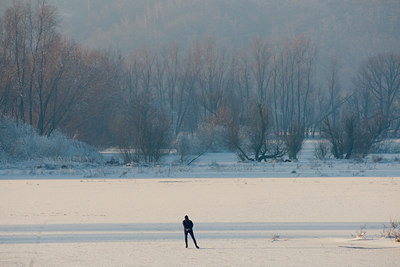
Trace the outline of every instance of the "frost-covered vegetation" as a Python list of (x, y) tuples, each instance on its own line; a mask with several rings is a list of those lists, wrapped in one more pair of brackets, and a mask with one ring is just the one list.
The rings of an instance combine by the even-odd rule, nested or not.
[(0, 121), (0, 163), (18, 162), (27, 161), (45, 161), (47, 160), (69, 162), (82, 162), (99, 163), (103, 160), (97, 150), (82, 142), (70, 139), (58, 132), (55, 132), (49, 136), (44, 136), (38, 135), (36, 131), (30, 125), (24, 124), (17, 125), (14, 121), (8, 118), (2, 118)]
[(380, 154), (400, 154), (400, 140), (398, 139), (388, 139), (374, 145), (371, 150), (371, 153)]

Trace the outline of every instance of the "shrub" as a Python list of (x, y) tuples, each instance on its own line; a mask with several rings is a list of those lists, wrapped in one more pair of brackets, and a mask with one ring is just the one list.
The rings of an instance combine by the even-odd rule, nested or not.
[(325, 140), (319, 140), (314, 146), (314, 154), (315, 158), (319, 159), (320, 160), (326, 159), (328, 155), (330, 149), (329, 146), (329, 142)]
[(339, 122), (333, 123), (328, 117), (324, 120), (322, 128), (322, 135), (331, 143), (331, 151), (334, 157), (340, 159), (344, 157), (348, 159), (352, 157), (364, 157), (369, 154), (372, 146), (381, 141), (381, 135), (385, 128), (384, 119), (379, 114), (371, 118), (367, 118), (361, 119), (352, 114), (345, 114)]
[(381, 142), (374, 144), (371, 149), (371, 153), (376, 153), (374, 154), (381, 153), (381, 154), (388, 153), (399, 154), (400, 152), (400, 141), (399, 143), (398, 139), (392, 140), (394, 139), (388, 139)]
[(177, 137), (175, 144), (178, 155), (179, 153), (181, 163), (187, 163), (191, 162), (194, 156), (200, 155), (204, 153), (204, 152), (207, 148), (202, 146), (200, 141), (197, 135), (188, 133), (180, 133)]
[(382, 162), (383, 161), (383, 157), (375, 155), (372, 157), (372, 161), (375, 163)]
[(55, 132), (48, 137), (38, 135), (32, 127), (26, 124), (17, 125), (15, 122), (7, 118), (2, 118), (0, 121), (0, 161), (7, 162), (17, 162), (29, 160), (47, 159), (60, 160), (65, 160), (77, 162), (101, 162), (102, 158), (97, 150), (84, 143), (70, 139), (61, 133)]

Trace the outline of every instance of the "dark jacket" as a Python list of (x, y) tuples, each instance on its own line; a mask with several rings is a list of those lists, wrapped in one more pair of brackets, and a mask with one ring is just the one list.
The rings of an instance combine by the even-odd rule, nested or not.
[(185, 231), (191, 231), (193, 227), (193, 223), (192, 221), (188, 219), (189, 220), (184, 219), (182, 223)]

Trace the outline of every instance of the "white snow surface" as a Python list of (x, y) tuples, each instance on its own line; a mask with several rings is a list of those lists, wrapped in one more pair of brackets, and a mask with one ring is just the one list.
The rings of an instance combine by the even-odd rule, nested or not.
[[(147, 166), (121, 166), (115, 167), (53, 162), (31, 162), (15, 166), (3, 166), (0, 170), (0, 266), (398, 266), (400, 259), (400, 244), (389, 238), (382, 238), (383, 225), (389, 226), (390, 221), (400, 221), (400, 154), (372, 155), (363, 161), (331, 160), (320, 161), (313, 158), (312, 145), (309, 141), (296, 162), (239, 163), (233, 153), (209, 153), (189, 166), (178, 165), (174, 156), (167, 157), (161, 165)], [(195, 222), (194, 230), (200, 249), (195, 249), (189, 237), (189, 249), (185, 248), (181, 222), (186, 214)], [(362, 226), (366, 233), (364, 238), (356, 237)]]
[[(112, 179), (117, 178), (135, 179), (144, 178), (283, 178), (306, 177), (395, 177), (400, 175), (400, 154), (373, 154), (363, 159), (341, 160), (330, 159), (322, 160), (315, 159), (314, 152), (314, 145), (316, 141), (310, 141), (306, 142), (298, 156), (299, 160), (294, 162), (276, 161), (260, 162), (240, 162), (234, 153), (207, 153), (189, 165), (180, 163), (178, 155), (172, 154), (163, 158), (161, 163), (149, 165), (145, 164), (137, 165), (136, 164), (119, 166), (101, 165), (92, 163), (60, 162), (56, 160), (48, 160), (21, 162), (14, 164), (6, 164), (0, 165), (0, 179), (57, 179), (106, 178)], [(117, 150), (107, 150), (102, 153), (107, 160), (121, 159)]]

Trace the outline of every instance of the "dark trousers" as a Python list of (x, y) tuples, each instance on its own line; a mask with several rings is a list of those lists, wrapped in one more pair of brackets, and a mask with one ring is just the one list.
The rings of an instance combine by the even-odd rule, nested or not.
[(188, 234), (190, 234), (196, 247), (198, 247), (197, 244), (196, 240), (193, 233), (193, 230), (187, 230), (189, 231), (184, 231), (185, 236), (185, 240), (186, 248), (188, 247), (188, 239), (187, 241)]

